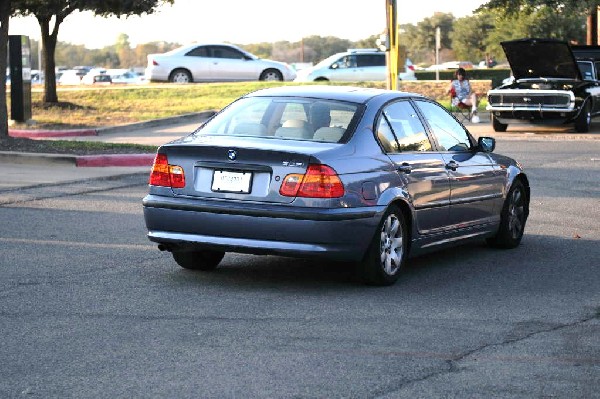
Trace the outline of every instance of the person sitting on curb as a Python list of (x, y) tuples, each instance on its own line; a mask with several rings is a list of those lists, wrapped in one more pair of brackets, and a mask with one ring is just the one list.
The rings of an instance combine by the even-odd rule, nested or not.
[(475, 93), (471, 89), (470, 83), (466, 76), (466, 72), (464, 68), (458, 68), (455, 73), (455, 79), (451, 81), (448, 91), (450, 94), (453, 89), (456, 96), (452, 101), (457, 101), (457, 104), (462, 103), (471, 108), (471, 120), (474, 124), (479, 122), (479, 118), (477, 115), (477, 98)]

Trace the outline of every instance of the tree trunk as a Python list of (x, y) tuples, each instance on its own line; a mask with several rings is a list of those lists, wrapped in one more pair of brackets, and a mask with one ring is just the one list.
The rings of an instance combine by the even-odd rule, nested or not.
[(0, 86), (0, 141), (4, 140), (8, 138), (8, 115), (6, 97), (7, 92), (6, 89), (6, 83), (7, 53), (8, 36), (11, 4), (11, 0), (0, 0), (0, 69), (2, 76)]
[(50, 19), (42, 19), (38, 18), (40, 25), (42, 40), (42, 55), (44, 62), (44, 90), (43, 103), (58, 103), (57, 89), (56, 84), (55, 57), (55, 52), (57, 41), (58, 26), (60, 22), (57, 19), (52, 33), (50, 33), (49, 25)]
[(587, 19), (587, 45), (598, 45), (598, 6), (593, 6), (589, 11)]

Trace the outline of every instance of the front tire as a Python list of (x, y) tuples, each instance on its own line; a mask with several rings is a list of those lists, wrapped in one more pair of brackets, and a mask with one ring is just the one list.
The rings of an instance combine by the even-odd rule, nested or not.
[(585, 133), (589, 132), (591, 124), (591, 109), (590, 102), (586, 101), (585, 105), (578, 116), (575, 121), (575, 130), (580, 133)]
[(517, 180), (513, 184), (508, 194), (503, 207), (501, 215), (501, 220), (499, 229), (496, 235), (488, 240), (488, 244), (494, 247), (499, 248), (509, 249), (517, 247), (520, 243), (524, 232), (525, 226), (529, 211), (529, 199), (525, 187), (521, 181)]
[(404, 216), (400, 209), (393, 205), (388, 208), (372, 241), (365, 257), (360, 266), (361, 277), (364, 282), (370, 285), (376, 285), (385, 286), (394, 284), (398, 279), (402, 271), (407, 257), (408, 243), (408, 236), (406, 224)]
[(506, 124), (504, 124), (498, 121), (494, 115), (492, 114), (491, 116), (492, 124), (494, 131), (499, 132), (505, 132), (507, 129), (508, 125)]
[(266, 69), (261, 75), (259, 79), (259, 80), (264, 81), (283, 81), (283, 77), (282, 73), (278, 70), (274, 69)]
[(219, 251), (205, 250), (203, 251), (176, 251), (172, 253), (173, 259), (183, 268), (191, 270), (210, 271), (216, 269), (226, 253)]

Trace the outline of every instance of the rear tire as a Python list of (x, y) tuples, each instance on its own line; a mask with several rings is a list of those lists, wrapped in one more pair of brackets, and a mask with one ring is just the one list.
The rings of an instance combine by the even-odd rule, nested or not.
[(408, 241), (408, 236), (406, 224), (403, 213), (397, 206), (391, 205), (384, 215), (378, 229), (360, 266), (360, 272), (362, 280), (367, 284), (372, 285), (386, 286), (394, 284), (398, 279), (402, 271), (407, 257)]
[(172, 253), (173, 259), (183, 268), (191, 270), (210, 271), (216, 269), (226, 253), (219, 251), (205, 250), (203, 251), (176, 251)]
[(525, 187), (521, 181), (516, 180), (513, 184), (508, 194), (503, 207), (501, 215), (501, 220), (498, 232), (495, 236), (487, 240), (488, 244), (493, 247), (500, 248), (509, 249), (517, 247), (520, 243), (524, 232), (525, 226), (529, 211), (529, 199)]
[(191, 83), (192, 81), (192, 77), (189, 71), (188, 71), (184, 69), (177, 69), (172, 72), (171, 73), (169, 77), (169, 81), (173, 83), (178, 83), (182, 84)]
[(585, 105), (578, 116), (575, 121), (575, 130), (580, 133), (585, 133), (589, 132), (591, 124), (591, 109), (590, 102), (586, 101)]
[(508, 125), (503, 123), (499, 122), (493, 114), (491, 114), (492, 125), (495, 132), (505, 132), (507, 129)]

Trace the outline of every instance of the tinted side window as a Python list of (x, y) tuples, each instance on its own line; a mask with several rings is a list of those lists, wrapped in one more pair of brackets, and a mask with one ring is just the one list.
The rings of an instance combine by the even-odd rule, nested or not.
[(244, 55), (238, 51), (234, 49), (228, 47), (220, 46), (215, 46), (211, 48), (212, 52), (212, 56), (213, 58), (236, 59), (243, 59)]
[(206, 57), (208, 57), (208, 51), (207, 47), (203, 46), (199, 46), (186, 53), (186, 56)]
[(356, 56), (358, 61), (357, 60), (358, 67), (381, 66), (385, 66), (385, 54), (360, 54)]
[(384, 118), (386, 118), (397, 140), (397, 150), (401, 152), (412, 151), (431, 151), (432, 147), (424, 127), (419, 119), (415, 110), (409, 101), (398, 101), (386, 107), (383, 112)]
[(426, 101), (418, 100), (417, 103), (437, 140), (441, 151), (468, 151), (471, 147), (469, 136), (461, 124), (443, 108), (439, 105)]

